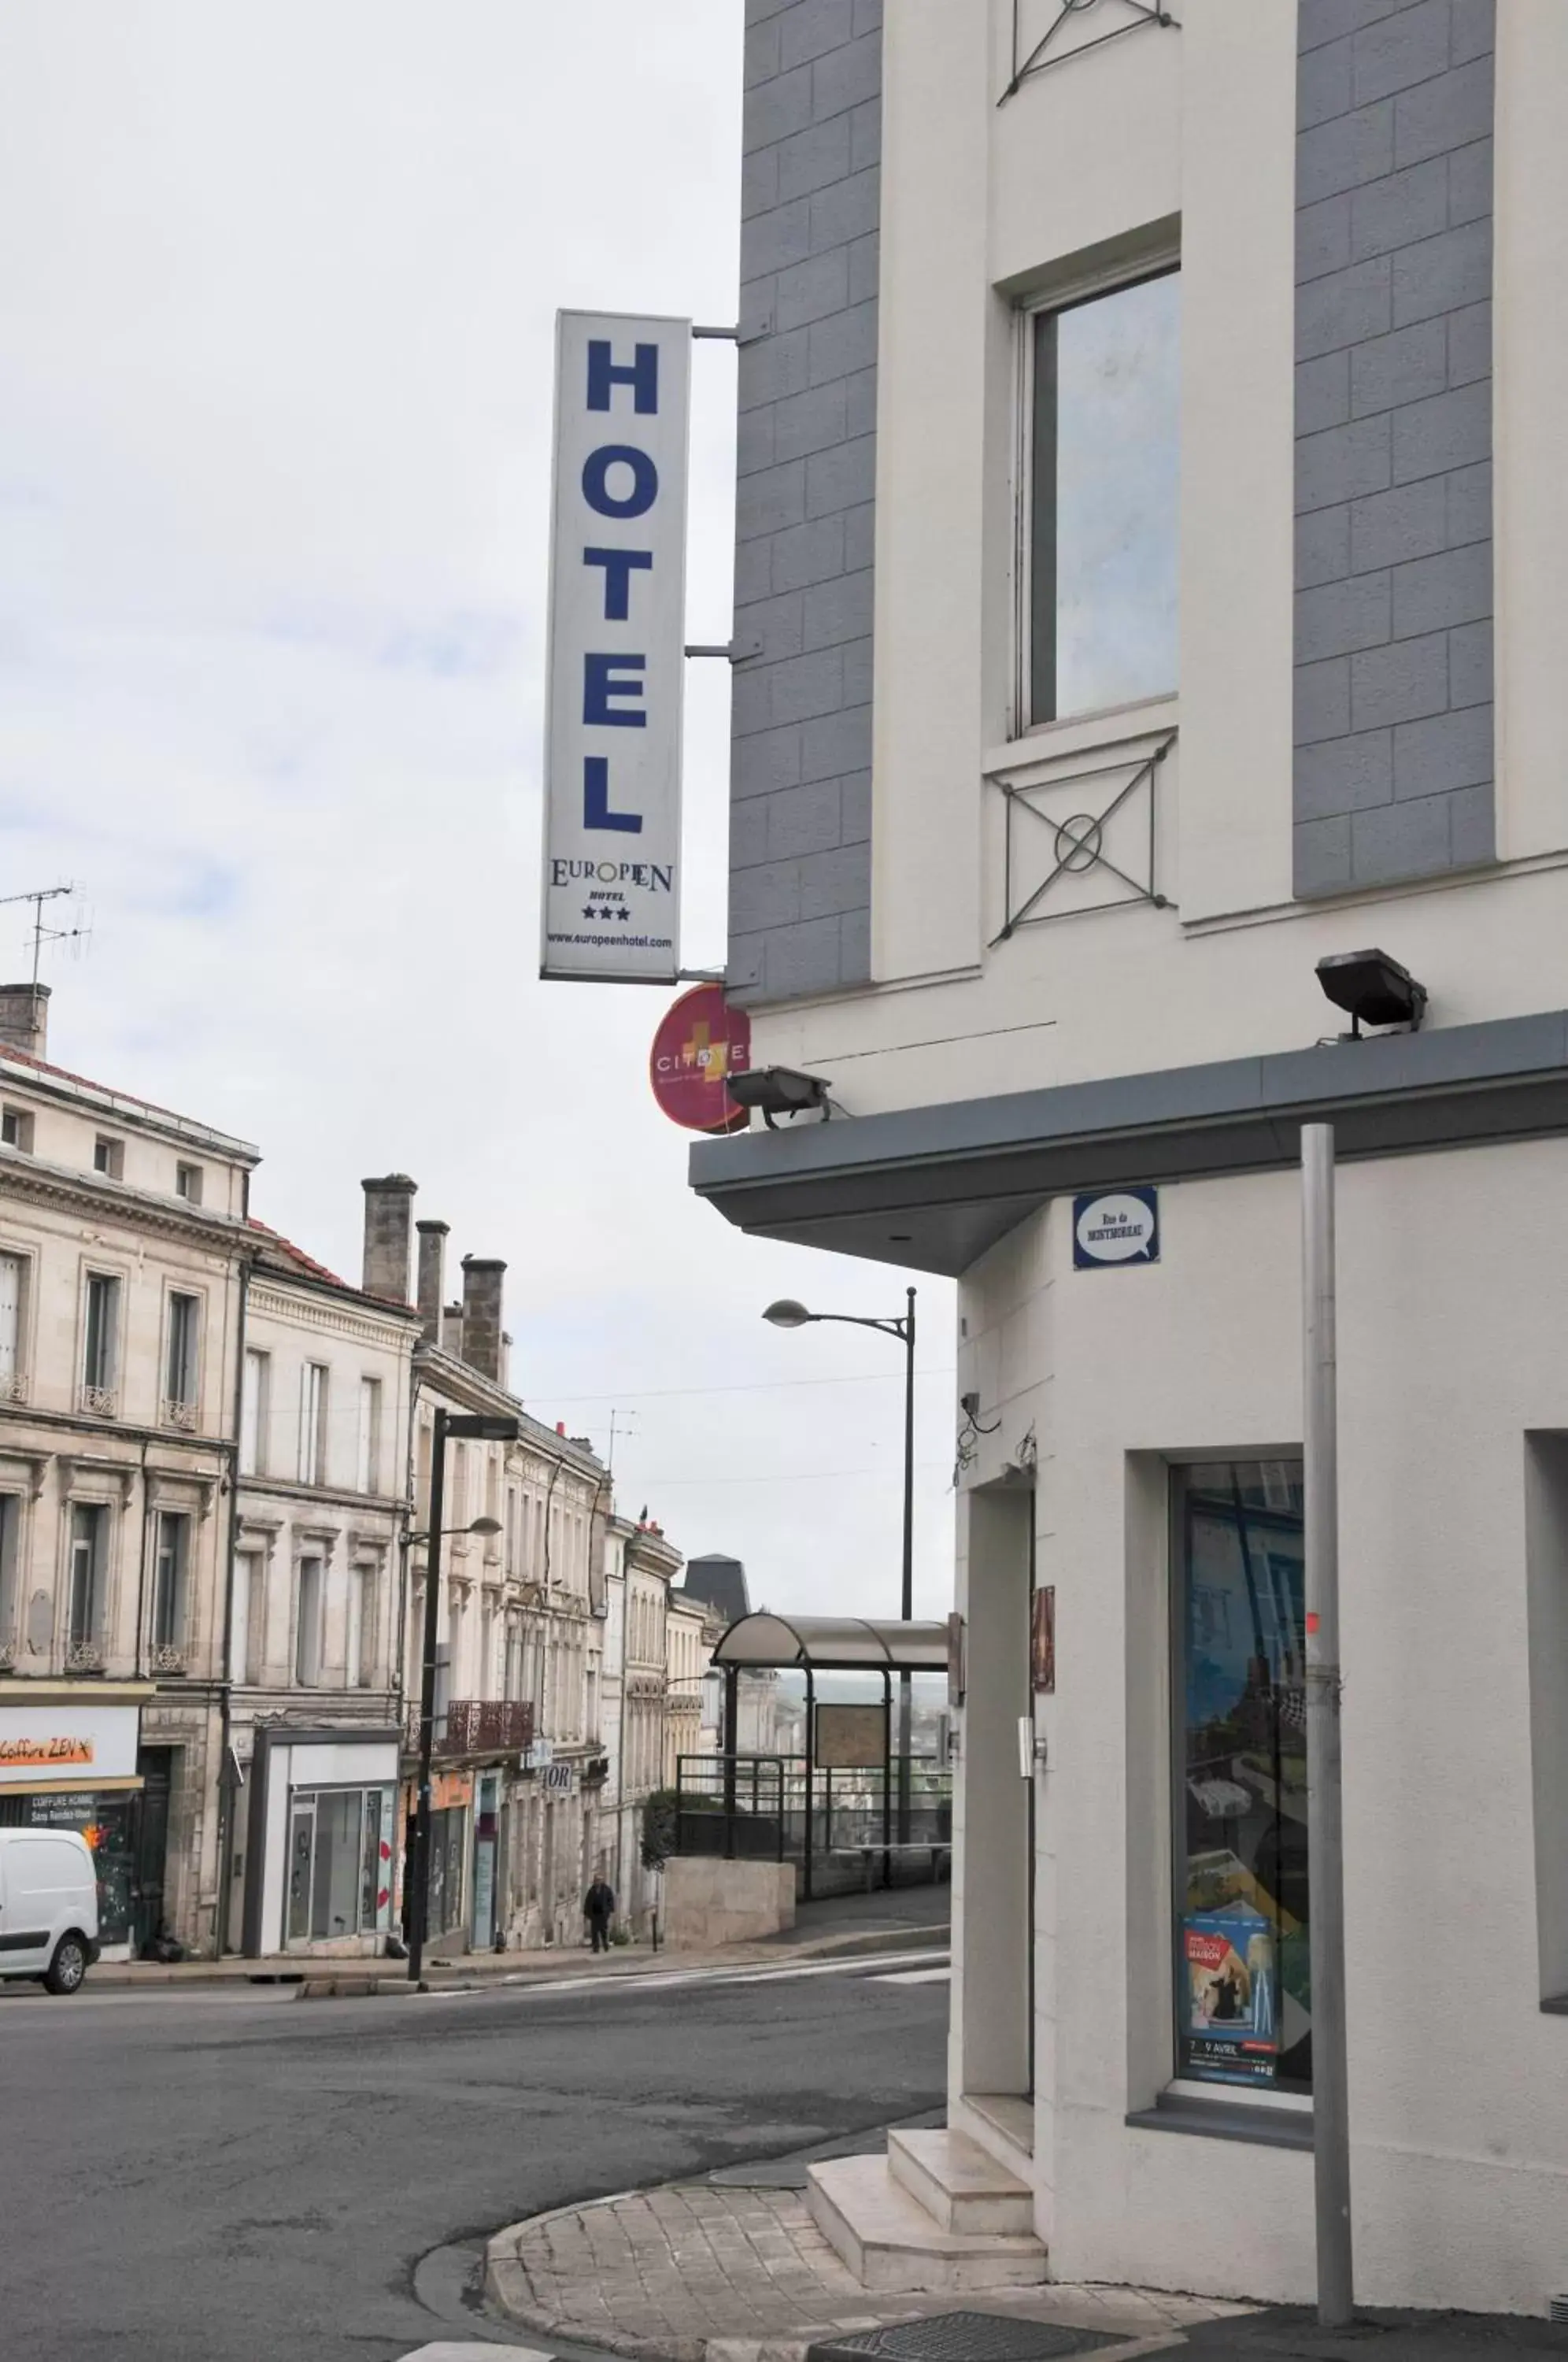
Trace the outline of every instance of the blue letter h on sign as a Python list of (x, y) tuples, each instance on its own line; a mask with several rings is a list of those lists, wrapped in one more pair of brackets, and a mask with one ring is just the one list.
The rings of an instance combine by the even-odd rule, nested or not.
[(616, 383), (631, 385), (635, 391), (634, 407), (636, 414), (657, 414), (657, 379), (658, 346), (640, 343), (635, 347), (635, 361), (631, 367), (613, 363), (611, 344), (606, 340), (590, 339), (588, 347), (587, 408), (595, 411), (609, 411), (612, 405), (612, 389)]

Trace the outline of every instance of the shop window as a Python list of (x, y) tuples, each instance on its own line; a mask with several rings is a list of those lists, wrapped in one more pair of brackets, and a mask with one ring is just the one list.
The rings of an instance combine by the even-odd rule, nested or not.
[(72, 1652), (96, 1651), (101, 1645), (105, 1568), (106, 1506), (79, 1503), (72, 1506), (71, 1523), (68, 1639)]
[(1526, 1544), (1531, 1768), (1535, 1848), (1536, 1906), (1540, 2002), (1547, 2008), (1568, 2014), (1568, 1434), (1543, 1432), (1526, 1437)]
[(1302, 1492), (1300, 1463), (1216, 1462), (1177, 1469), (1173, 1475), (1174, 1641), (1176, 2053), (1177, 2080), (1304, 2094), (1311, 2091)]
[(1034, 315), (1031, 324), (1031, 491), (1028, 524), (1029, 613), (1026, 638), (1026, 708), (1034, 725), (1170, 693), (1177, 684), (1177, 506), (1179, 407), (1179, 275), (1169, 270)]
[(155, 1550), (151, 1639), (156, 1670), (182, 1670), (184, 1660), (191, 1520), (187, 1515), (160, 1512), (157, 1520)]
[(287, 1937), (291, 1941), (322, 1941), (376, 1933), (390, 1924), (393, 1791), (381, 1787), (293, 1792), (291, 1801)]

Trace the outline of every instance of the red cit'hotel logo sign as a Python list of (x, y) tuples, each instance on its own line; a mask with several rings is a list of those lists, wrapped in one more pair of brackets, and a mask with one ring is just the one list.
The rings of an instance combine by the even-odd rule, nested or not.
[(705, 1133), (724, 1133), (745, 1126), (748, 1114), (731, 1098), (726, 1085), (730, 1075), (748, 1070), (750, 1064), (750, 1024), (745, 1011), (729, 1009), (718, 984), (703, 984), (684, 994), (668, 1011), (657, 1031), (650, 1054), (650, 1079), (656, 1098), (666, 1114), (682, 1127)]

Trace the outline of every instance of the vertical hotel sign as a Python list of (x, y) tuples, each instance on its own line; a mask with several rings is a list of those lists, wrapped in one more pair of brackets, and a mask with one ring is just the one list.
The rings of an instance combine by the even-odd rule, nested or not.
[(542, 974), (548, 977), (669, 983), (678, 975), (681, 741), (690, 323), (686, 320), (564, 313), (558, 314), (546, 767)]

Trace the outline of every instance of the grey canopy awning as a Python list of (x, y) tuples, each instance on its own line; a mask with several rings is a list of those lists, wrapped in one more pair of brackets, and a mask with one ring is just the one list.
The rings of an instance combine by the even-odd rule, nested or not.
[(727, 1628), (714, 1650), (712, 1662), (720, 1666), (811, 1670), (945, 1672), (948, 1663), (948, 1632), (945, 1623), (777, 1615), (761, 1610), (740, 1618)]

